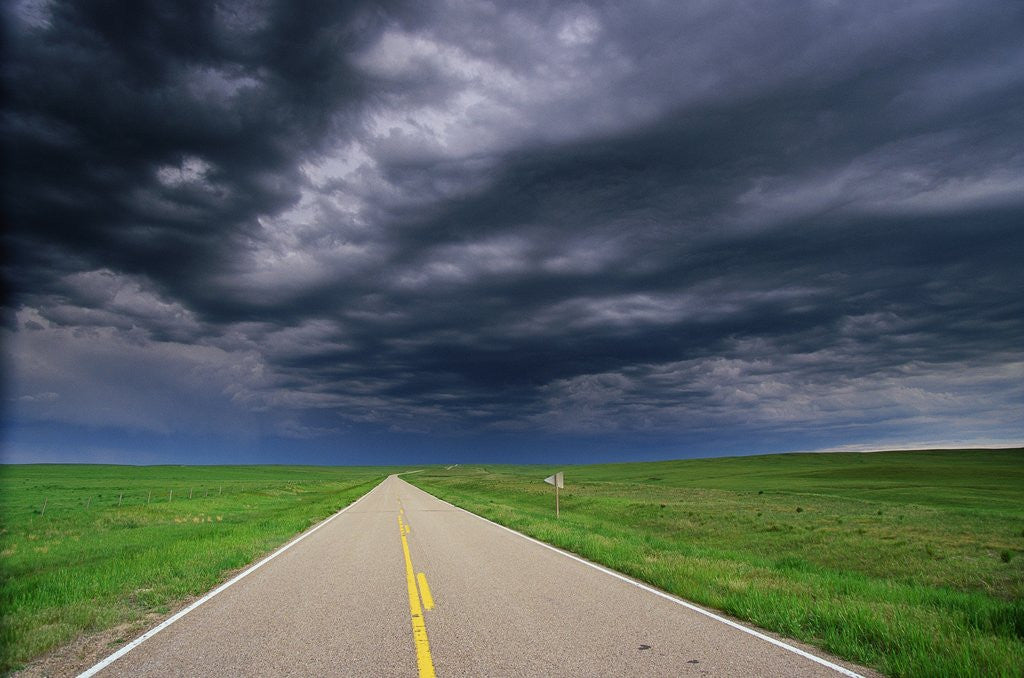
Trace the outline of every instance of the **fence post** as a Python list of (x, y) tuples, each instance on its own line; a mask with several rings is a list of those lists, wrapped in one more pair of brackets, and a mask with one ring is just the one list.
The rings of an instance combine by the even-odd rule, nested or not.
[(44, 503), (41, 510), (40, 515), (44, 515), (48, 500), (48, 496), (47, 498), (44, 498)]
[(169, 500), (168, 498), (169, 504), (172, 500), (173, 496), (173, 489), (169, 490)]
[(151, 500), (152, 492), (152, 490), (150, 490), (147, 497), (147, 505), (149, 505)]
[(124, 492), (120, 493), (119, 494), (118, 507), (120, 507), (122, 503), (123, 493)]
[(87, 500), (87, 503), (85, 509), (88, 510), (91, 504), (91, 496), (89, 496)]
[(193, 488), (190, 488), (189, 497), (187, 498), (192, 499), (193, 493)]

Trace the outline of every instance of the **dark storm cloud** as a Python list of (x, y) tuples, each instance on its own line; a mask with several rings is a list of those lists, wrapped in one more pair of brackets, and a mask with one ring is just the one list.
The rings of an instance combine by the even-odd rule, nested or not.
[[(7, 13), (5, 206), (17, 323), (10, 340), (18, 417), (166, 430), (223, 420), (304, 437), (365, 425), (417, 431), (562, 431), (816, 430), (842, 437), (870, 426), (908, 440), (1019, 438), (1024, 364), (1024, 279), (1017, 263), (1024, 252), (1024, 11), (1013, 2), (866, 4), (645, 5), (440, 3), (425, 5), (251, 3), (141, 4), (22, 2)], [(161, 384), (165, 395), (132, 400), (148, 380)], [(117, 358), (131, 366), (121, 377), (103, 377)], [(176, 406), (200, 392), (199, 407)]]
[(378, 10), (353, 3), (322, 3), (299, 14), (292, 3), (217, 5), (210, 3), (43, 3), (44, 25), (26, 26), (15, 13), (10, 18), (6, 124), (9, 149), (7, 209), (18, 248), (48, 267), (105, 267), (148, 277), (171, 295), (188, 295), (198, 302), (206, 295), (205, 281), (211, 270), (230, 265), (234, 251), (259, 237), (258, 215), (279, 213), (298, 199), (298, 159), (314, 150), (360, 94), (358, 78), (347, 65), (346, 55), (371, 33)]

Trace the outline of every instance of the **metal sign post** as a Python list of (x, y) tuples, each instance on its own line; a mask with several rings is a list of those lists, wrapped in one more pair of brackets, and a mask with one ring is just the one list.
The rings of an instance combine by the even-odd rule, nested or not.
[(556, 502), (556, 518), (558, 518), (560, 514), (559, 499), (559, 489), (564, 488), (564, 479), (563, 472), (558, 472), (544, 479), (545, 482), (554, 486), (555, 488)]

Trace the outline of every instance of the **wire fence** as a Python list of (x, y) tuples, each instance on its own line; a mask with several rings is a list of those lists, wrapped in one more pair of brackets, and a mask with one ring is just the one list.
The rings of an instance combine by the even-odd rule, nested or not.
[(198, 486), (122, 491), (115, 494), (97, 492), (70, 498), (65, 494), (56, 498), (44, 495), (40, 501), (32, 507), (32, 512), (40, 516), (51, 515), (56, 511), (84, 511), (115, 508), (164, 505), (202, 499), (208, 499), (268, 489), (283, 489), (279, 487), (237, 487), (219, 485), (215, 486)]
[[(244, 502), (245, 495), (273, 495), (292, 498), (300, 502), (305, 498), (312, 499), (323, 492), (336, 493), (350, 488), (350, 483), (322, 482), (292, 482), (281, 483), (249, 483), (243, 482), (208, 484), (169, 483), (162, 486), (145, 484), (141, 487), (119, 489), (115, 486), (98, 487), (94, 489), (53, 487), (20, 488), (6, 496), (0, 495), (0, 523), (9, 523), (12, 516), (29, 514), (44, 517), (71, 513), (146, 508), (160, 509), (189, 502), (225, 500), (230, 499), (232, 503)], [(368, 479), (359, 479), (356, 485), (366, 483)]]

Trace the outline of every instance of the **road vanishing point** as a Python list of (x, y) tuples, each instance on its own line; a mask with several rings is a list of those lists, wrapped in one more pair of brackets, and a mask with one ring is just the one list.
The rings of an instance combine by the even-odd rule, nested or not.
[(770, 637), (481, 518), (438, 499), (392, 475), (360, 499), (80, 675), (87, 676), (471, 676), (857, 676), (865, 670)]

